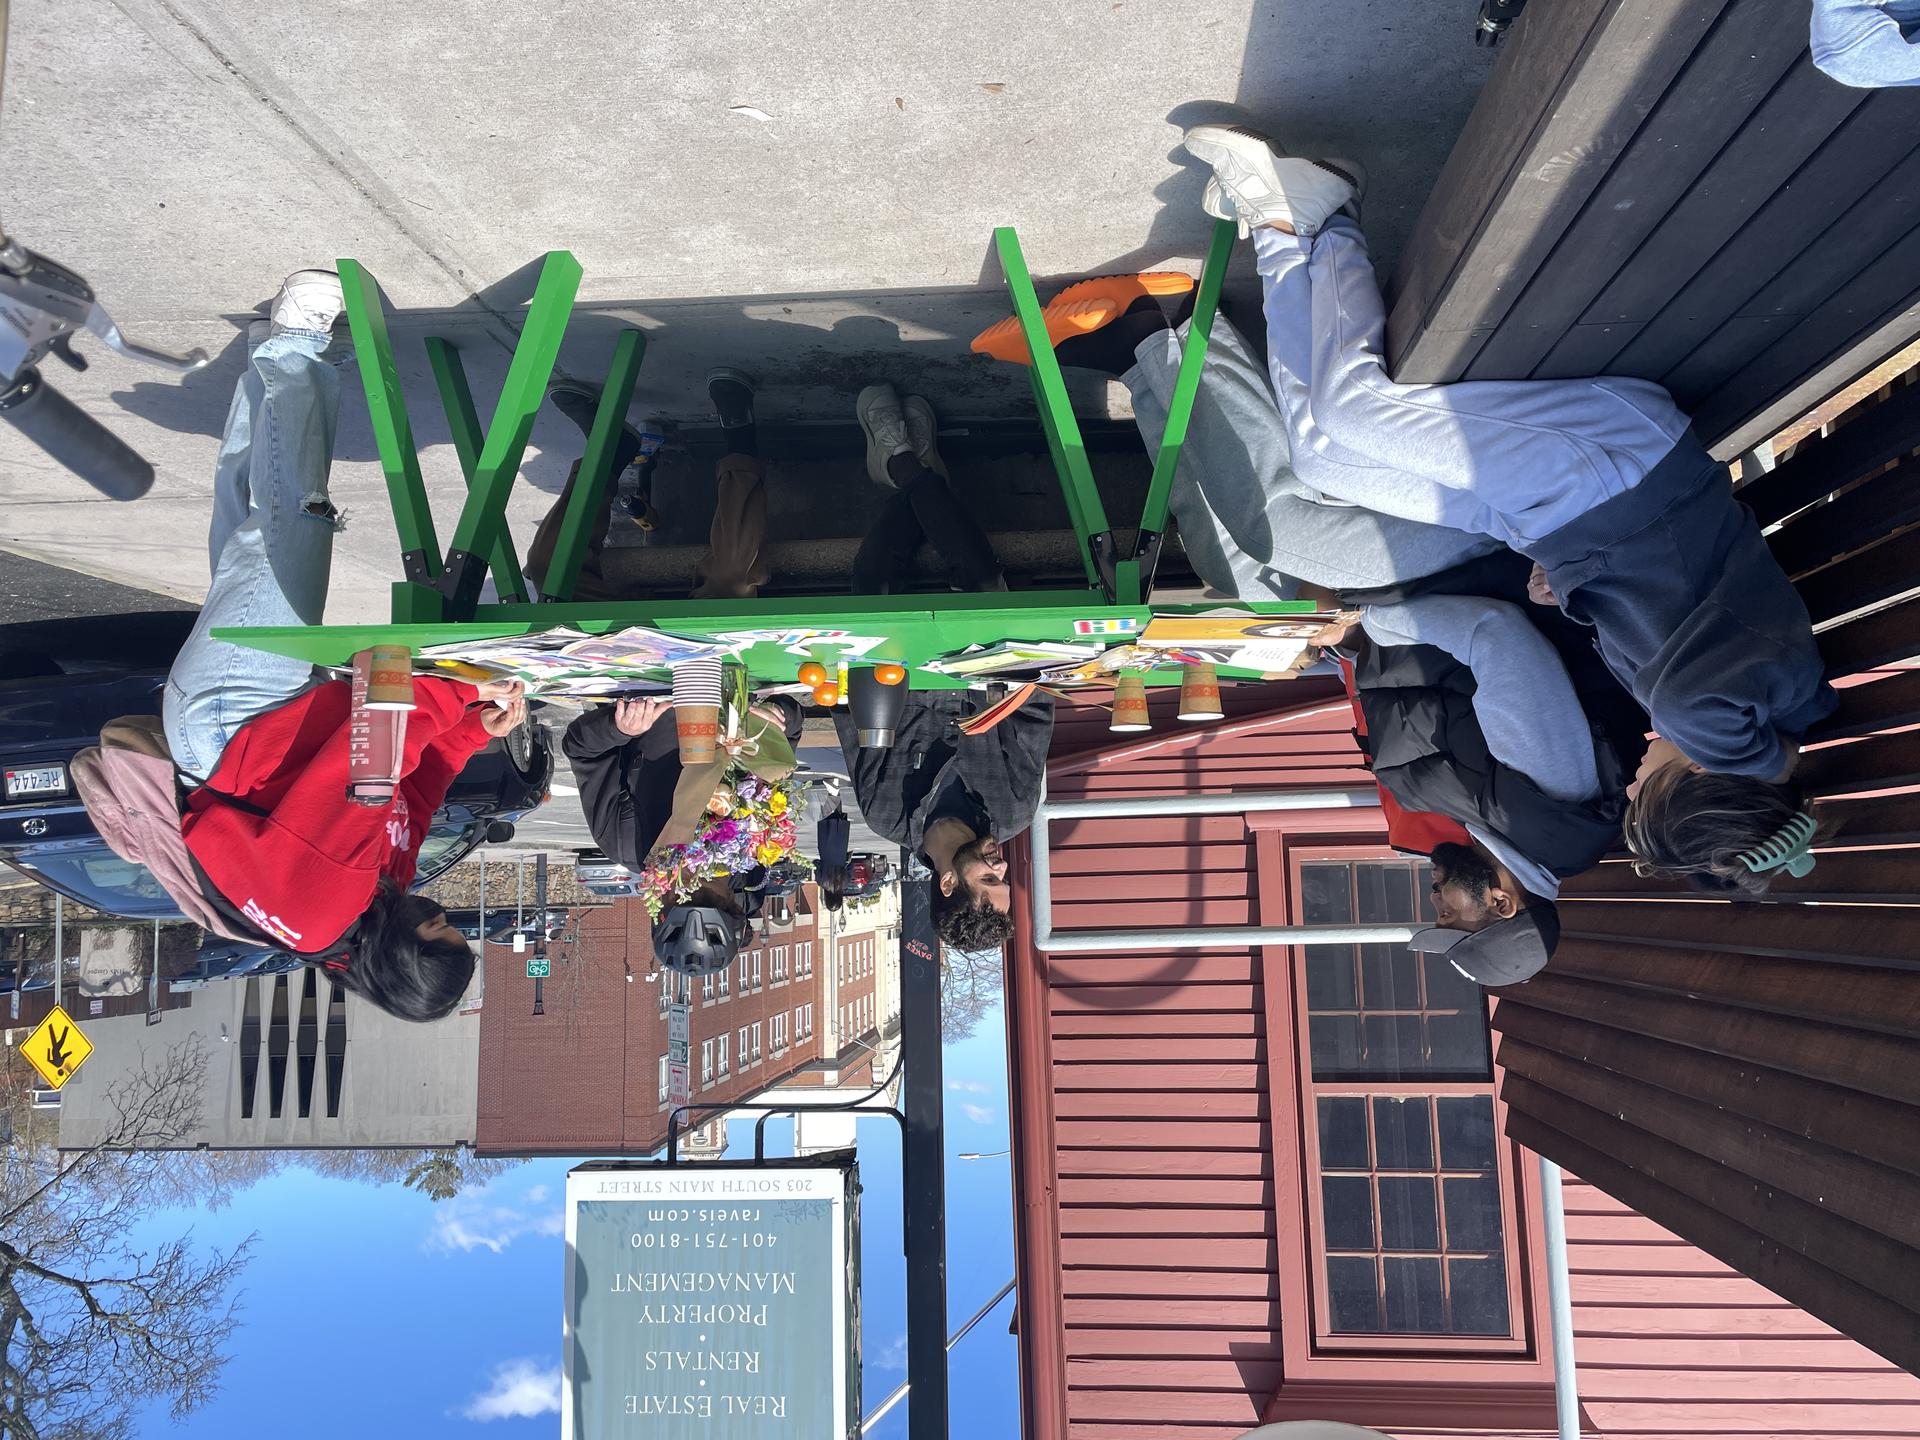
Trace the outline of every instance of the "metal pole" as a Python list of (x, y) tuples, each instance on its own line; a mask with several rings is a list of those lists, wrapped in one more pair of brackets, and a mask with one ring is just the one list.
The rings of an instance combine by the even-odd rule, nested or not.
[[(966, 1323), (947, 1340), (946, 1348), (949, 1353), (961, 1339), (996, 1307), (1014, 1289), (1015, 1281), (1010, 1279), (994, 1297), (977, 1311)], [(911, 1381), (903, 1383), (875, 1410), (862, 1421), (861, 1435), (868, 1433), (911, 1389)]]
[(63, 1008), (64, 932), (63, 895), (55, 890), (54, 901), (54, 1002), (56, 1008)]
[(484, 846), (477, 851), (480, 928), (479, 952), (484, 959), (486, 941), (489, 929), (486, 895), (486, 858)]
[(1121, 816), (1128, 817), (1179, 815), (1239, 814), (1276, 811), (1379, 808), (1378, 788), (1352, 788), (1334, 790), (1199, 794), (1046, 802), (1043, 811), (1051, 819)]
[(160, 921), (156, 918), (153, 922), (153, 957), (148, 989), (147, 1008), (149, 1017), (157, 1016), (159, 1009), (159, 977), (161, 930)]
[(1404, 944), (1415, 934), (1416, 927), (1401, 925), (1363, 926), (1296, 926), (1226, 927), (1152, 930), (1047, 932), (1036, 936), (1035, 946), (1053, 954), (1198, 948), (1242, 950), (1267, 945), (1290, 944), (1337, 944), (1341, 945)]
[(1559, 1166), (1542, 1155), (1540, 1163), (1558, 1429), (1560, 1440), (1580, 1440), (1581, 1429), (1563, 1197), (1562, 1172)]
[[(906, 1118), (903, 1146), (904, 1233), (906, 1264), (909, 1408), (908, 1440), (947, 1440), (949, 1392), (944, 1338), (947, 1324), (944, 1151), (942, 1114), (944, 1086), (940, 1026), (940, 951), (931, 913), (931, 878), (902, 882), (902, 936), (901, 953), (903, 1084), (900, 1104)], [(901, 853), (903, 876), (912, 857)]]

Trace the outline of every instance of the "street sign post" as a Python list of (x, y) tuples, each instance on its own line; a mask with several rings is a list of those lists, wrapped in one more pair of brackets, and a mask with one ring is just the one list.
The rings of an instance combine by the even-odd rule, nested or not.
[(93, 1046), (60, 1005), (56, 1005), (20, 1046), (20, 1051), (50, 1088), (58, 1090), (68, 1081), (93, 1051)]

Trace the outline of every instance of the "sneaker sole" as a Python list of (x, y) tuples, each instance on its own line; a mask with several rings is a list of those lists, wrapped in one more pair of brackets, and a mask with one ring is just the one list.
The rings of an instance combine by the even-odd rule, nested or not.
[[(1181, 272), (1144, 272), (1132, 274), (1096, 277), (1072, 284), (1049, 301), (1041, 313), (1051, 346), (1077, 334), (1084, 334), (1108, 324), (1141, 298), (1185, 294), (1195, 286), (1194, 278)], [(971, 349), (1011, 363), (1026, 365), (1032, 363), (1024, 331), (1016, 315), (995, 323), (972, 341)]]
[(856, 398), (856, 419), (862, 431), (865, 442), (868, 472), (871, 480), (891, 488), (898, 488), (886, 473), (886, 465), (891, 456), (891, 446), (888, 454), (881, 454), (883, 448), (868, 414), (869, 398), (884, 395), (894, 395), (896, 407), (900, 410), (903, 441), (911, 446), (911, 438), (905, 422), (904, 407), (890, 385), (876, 385), (863, 388)]

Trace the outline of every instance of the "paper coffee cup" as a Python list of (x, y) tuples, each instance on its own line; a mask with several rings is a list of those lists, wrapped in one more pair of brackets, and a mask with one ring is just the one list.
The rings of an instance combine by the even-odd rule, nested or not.
[(683, 766), (690, 767), (711, 764), (716, 757), (718, 745), (720, 706), (714, 705), (690, 704), (686, 705), (675, 704), (674, 708), (680, 760)]
[(411, 650), (407, 646), (377, 645), (355, 656), (355, 664), (367, 666), (366, 708), (377, 711), (409, 711), (415, 708)]
[(1189, 664), (1183, 668), (1178, 718), (1184, 721), (1212, 720), (1224, 716), (1216, 668), (1213, 664)]
[(1109, 729), (1115, 733), (1135, 733), (1151, 729), (1147, 697), (1143, 678), (1137, 675), (1122, 675), (1117, 679)]

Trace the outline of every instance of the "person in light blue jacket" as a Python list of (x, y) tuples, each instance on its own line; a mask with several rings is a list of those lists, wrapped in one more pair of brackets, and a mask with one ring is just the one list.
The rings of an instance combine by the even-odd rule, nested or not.
[(1920, 85), (1920, 0), (1813, 0), (1809, 47), (1815, 67), (1846, 86), (1866, 89)]

